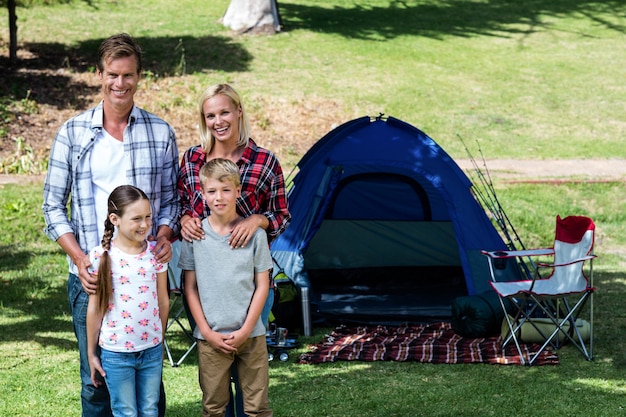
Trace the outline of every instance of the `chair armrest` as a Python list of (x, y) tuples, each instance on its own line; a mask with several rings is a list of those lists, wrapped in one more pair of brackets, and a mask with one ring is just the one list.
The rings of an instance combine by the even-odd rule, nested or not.
[(597, 255), (587, 255), (587, 256), (576, 259), (566, 263), (558, 264), (541, 263), (537, 263), (538, 266), (545, 267), (559, 267), (568, 266), (576, 263), (583, 262), (589, 260), (591, 260), (597, 257)]
[(539, 248), (541, 249), (517, 250), (509, 251), (505, 250), (501, 250), (491, 251), (481, 250), (481, 254), (485, 255), (493, 259), (498, 259), (516, 257), (541, 256), (554, 255), (554, 248)]

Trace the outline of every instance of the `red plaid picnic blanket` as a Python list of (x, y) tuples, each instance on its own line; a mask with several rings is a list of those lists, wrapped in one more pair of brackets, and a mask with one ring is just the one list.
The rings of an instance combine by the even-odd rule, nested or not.
[[(447, 321), (420, 325), (357, 327), (339, 326), (319, 344), (309, 347), (309, 351), (300, 356), (299, 364), (316, 364), (341, 360), (352, 361), (414, 361), (430, 363), (444, 363), (448, 364), (465, 363), (520, 364), (520, 358), (514, 344), (510, 343), (502, 353), (500, 347), (502, 337), (476, 338), (464, 338), (455, 333)], [(546, 349), (534, 363), (538, 365), (559, 364), (558, 355)], [(521, 344), (522, 350), (527, 354), (537, 351), (540, 346), (536, 344)]]

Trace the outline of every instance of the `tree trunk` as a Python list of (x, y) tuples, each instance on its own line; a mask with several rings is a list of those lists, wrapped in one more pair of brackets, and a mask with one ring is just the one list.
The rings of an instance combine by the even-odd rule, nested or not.
[(281, 26), (280, 17), (278, 11), (278, 5), (276, 0), (232, 0), (221, 21), (223, 25), (239, 33), (264, 33), (273, 34), (281, 30)]
[(17, 62), (17, 23), (16, 4), (16, 0), (8, 0), (7, 5), (9, 18), (10, 48), (10, 62), (13, 63)]

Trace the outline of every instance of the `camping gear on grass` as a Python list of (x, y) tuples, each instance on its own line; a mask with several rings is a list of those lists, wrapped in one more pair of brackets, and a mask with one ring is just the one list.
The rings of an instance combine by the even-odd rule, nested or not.
[[(308, 352), (300, 355), (299, 364), (315, 364), (340, 361), (413, 361), (425, 363), (451, 364), (482, 363), (509, 365), (513, 364), (518, 365), (522, 363), (518, 352), (514, 346), (510, 345), (503, 352), (500, 348), (500, 338), (496, 336), (488, 338), (464, 338), (455, 333), (448, 322), (435, 322), (431, 324), (394, 326), (361, 326), (357, 327), (339, 326), (328, 335), (319, 344), (309, 346)], [(559, 365), (559, 358), (555, 353), (545, 350), (538, 357), (535, 365)], [(538, 349), (539, 344), (521, 344), (522, 352), (527, 354)]]
[[(291, 225), (271, 243), (272, 254), (298, 286), (309, 288), (312, 322), (347, 320), (382, 323), (451, 317), (451, 303), (456, 297), (477, 294), (489, 290), (489, 271), (480, 251), (484, 247), (508, 249), (505, 243), (472, 193), (470, 180), (449, 155), (422, 131), (398, 119), (366, 116), (343, 124), (320, 139), (299, 161), (293, 175), (287, 176), (289, 206), (292, 217)], [(504, 271), (504, 279), (519, 279), (517, 265)]]
[[(522, 356), (520, 348), (521, 328), (529, 323), (539, 333), (544, 341), (540, 348), (532, 355), (525, 358), (527, 364), (532, 365), (540, 353), (546, 349), (558, 349), (567, 341), (576, 346), (587, 360), (593, 360), (593, 297), (595, 290), (593, 283), (593, 259), (597, 257), (593, 253), (595, 225), (591, 218), (583, 216), (570, 216), (563, 218), (557, 215), (554, 245), (550, 248), (540, 248), (514, 251), (484, 250), (483, 254), (487, 257), (492, 279), (491, 285), (501, 299), (510, 299), (517, 310), (512, 321), (507, 314), (505, 318), (509, 331), (501, 344), (503, 348), (512, 341)], [(532, 257), (539, 259), (549, 257), (553, 262), (540, 261), (536, 263), (542, 272), (546, 268), (550, 271), (548, 276), (534, 275), (519, 280), (502, 282), (497, 279), (495, 273), (498, 269), (498, 263), (510, 259), (525, 259)], [(545, 317), (551, 321), (551, 330), (543, 334), (538, 326), (533, 326), (536, 317)], [(588, 337), (584, 337), (577, 323), (578, 319), (583, 317), (589, 321)]]
[(292, 280), (285, 274), (283, 269), (279, 266), (279, 270), (274, 277), (275, 289), (275, 295), (270, 317), (270, 322), (275, 326), (291, 329), (302, 328), (300, 306), (298, 293), (298, 289)]
[[(556, 326), (554, 322), (551, 318), (530, 318), (519, 327), (518, 338), (522, 341), (528, 343), (544, 343), (547, 336), (551, 334), (556, 330)], [(576, 327), (580, 333), (583, 341), (588, 342), (591, 334), (590, 322), (579, 318), (575, 322)], [(568, 339), (567, 334), (573, 335), (570, 323), (567, 321), (562, 323), (562, 330), (559, 331), (557, 337), (565, 343)], [(506, 338), (511, 331), (505, 318), (501, 323), (501, 337)], [(509, 314), (509, 320), (514, 320)]]
[(266, 333), (266, 340), (268, 352), (268, 360), (271, 361), (277, 359), (283, 363), (290, 359), (289, 350), (300, 346), (297, 336), (290, 333), (288, 328), (278, 327), (274, 324), (270, 324), (270, 328)]
[(457, 297), (452, 304), (452, 316), (451, 321), (452, 329), (458, 334), (464, 337), (484, 337), (493, 336), (499, 333), (504, 315), (498, 295), (493, 291), (489, 291), (471, 296)]

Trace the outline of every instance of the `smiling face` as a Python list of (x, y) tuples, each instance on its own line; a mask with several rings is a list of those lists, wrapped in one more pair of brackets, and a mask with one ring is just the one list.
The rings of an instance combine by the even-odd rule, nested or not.
[(137, 58), (131, 54), (131, 56), (112, 59), (104, 63), (102, 72), (98, 69), (97, 74), (101, 82), (101, 87), (104, 100), (105, 106), (113, 108), (119, 111), (130, 111), (134, 102), (134, 98), (139, 80), (139, 75), (137, 62)]
[(143, 247), (143, 242), (147, 239), (151, 226), (151, 209), (149, 201), (145, 199), (140, 199), (127, 205), (124, 209), (122, 215), (118, 215), (114, 213), (110, 214), (109, 218), (112, 224), (116, 226), (118, 230), (117, 239), (119, 239), (118, 247)]
[(235, 105), (229, 97), (223, 94), (218, 94), (205, 101), (202, 108), (204, 118), (207, 128), (216, 141), (224, 143), (236, 143), (239, 139), (239, 119), (242, 114), (241, 108)]
[(205, 199), (212, 215), (222, 216), (226, 217), (233, 216), (237, 216), (236, 209), (236, 199), (240, 196), (241, 186), (237, 186), (231, 181), (227, 179), (221, 181), (215, 178), (208, 178), (203, 181), (203, 196)]

